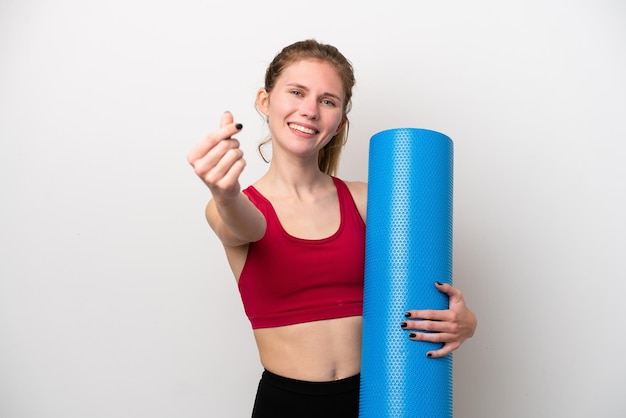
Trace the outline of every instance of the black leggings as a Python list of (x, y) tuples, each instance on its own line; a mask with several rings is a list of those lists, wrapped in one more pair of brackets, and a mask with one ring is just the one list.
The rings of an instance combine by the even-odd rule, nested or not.
[(253, 411), (252, 418), (321, 418), (358, 418), (360, 374), (351, 377), (335, 381), (325, 382), (309, 382), (283, 377), (264, 370), (258, 388)]

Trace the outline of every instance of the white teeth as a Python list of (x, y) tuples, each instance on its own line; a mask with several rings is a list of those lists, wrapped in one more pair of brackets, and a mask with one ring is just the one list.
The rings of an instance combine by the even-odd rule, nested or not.
[(313, 129), (306, 128), (304, 127), (299, 125), (293, 124), (289, 124), (290, 128), (297, 130), (304, 133), (310, 134), (314, 134), (317, 132)]

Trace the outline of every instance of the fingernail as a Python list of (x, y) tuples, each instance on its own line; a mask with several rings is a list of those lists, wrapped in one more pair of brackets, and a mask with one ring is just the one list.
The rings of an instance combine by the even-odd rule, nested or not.
[(410, 333), (409, 336), (410, 338), (414, 338), (418, 335), (415, 333)]
[(243, 126), (241, 123), (238, 123), (234, 126), (239, 130), (241, 130)]
[(428, 358), (432, 357), (432, 353), (427, 353), (427, 357), (430, 357)]
[(402, 328), (406, 328), (408, 326), (407, 322), (402, 322), (401, 325)]
[(436, 281), (436, 284), (439, 285), (443, 285), (443, 283), (438, 281)]
[(411, 313), (410, 312), (406, 312), (404, 316), (408, 318), (412, 317), (411, 316)]

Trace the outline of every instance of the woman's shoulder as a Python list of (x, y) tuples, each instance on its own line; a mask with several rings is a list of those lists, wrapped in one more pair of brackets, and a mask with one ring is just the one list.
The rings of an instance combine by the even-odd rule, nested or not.
[(366, 182), (358, 181), (347, 181), (343, 179), (339, 179), (347, 186), (358, 209), (364, 220), (365, 216), (367, 204), (367, 195), (368, 187)]
[(367, 192), (367, 183), (362, 181), (349, 181), (342, 179), (341, 180), (342, 182), (346, 184), (350, 191), (353, 195), (364, 195), (366, 198)]

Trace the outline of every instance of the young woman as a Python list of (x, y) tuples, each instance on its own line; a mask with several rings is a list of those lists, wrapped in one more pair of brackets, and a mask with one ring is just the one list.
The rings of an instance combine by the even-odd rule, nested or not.
[[(340, 153), (346, 139), (354, 76), (351, 64), (335, 47), (306, 39), (288, 46), (278, 53), (267, 69), (264, 86), (256, 95), (256, 108), (265, 117), (269, 127), (272, 155), (267, 172), (252, 185), (242, 191), (239, 179), (246, 162), (235, 136), (242, 128), (228, 111), (223, 114), (219, 127), (199, 142), (188, 155), (188, 161), (213, 194), (206, 208), (206, 220), (224, 245), (229, 264), (237, 281), (246, 313), (250, 319), (264, 371), (258, 389), (252, 417), (357, 417), (361, 344), (365, 227), (367, 184), (362, 182), (346, 182), (335, 177)], [(409, 310), (410, 318), (422, 320), (399, 322), (410, 339), (443, 343), (442, 348), (428, 353), (433, 358), (447, 355), (473, 335), (476, 325), (475, 315), (466, 305), (460, 290), (445, 284), (436, 284), (438, 289), (449, 296), (449, 310)]]

